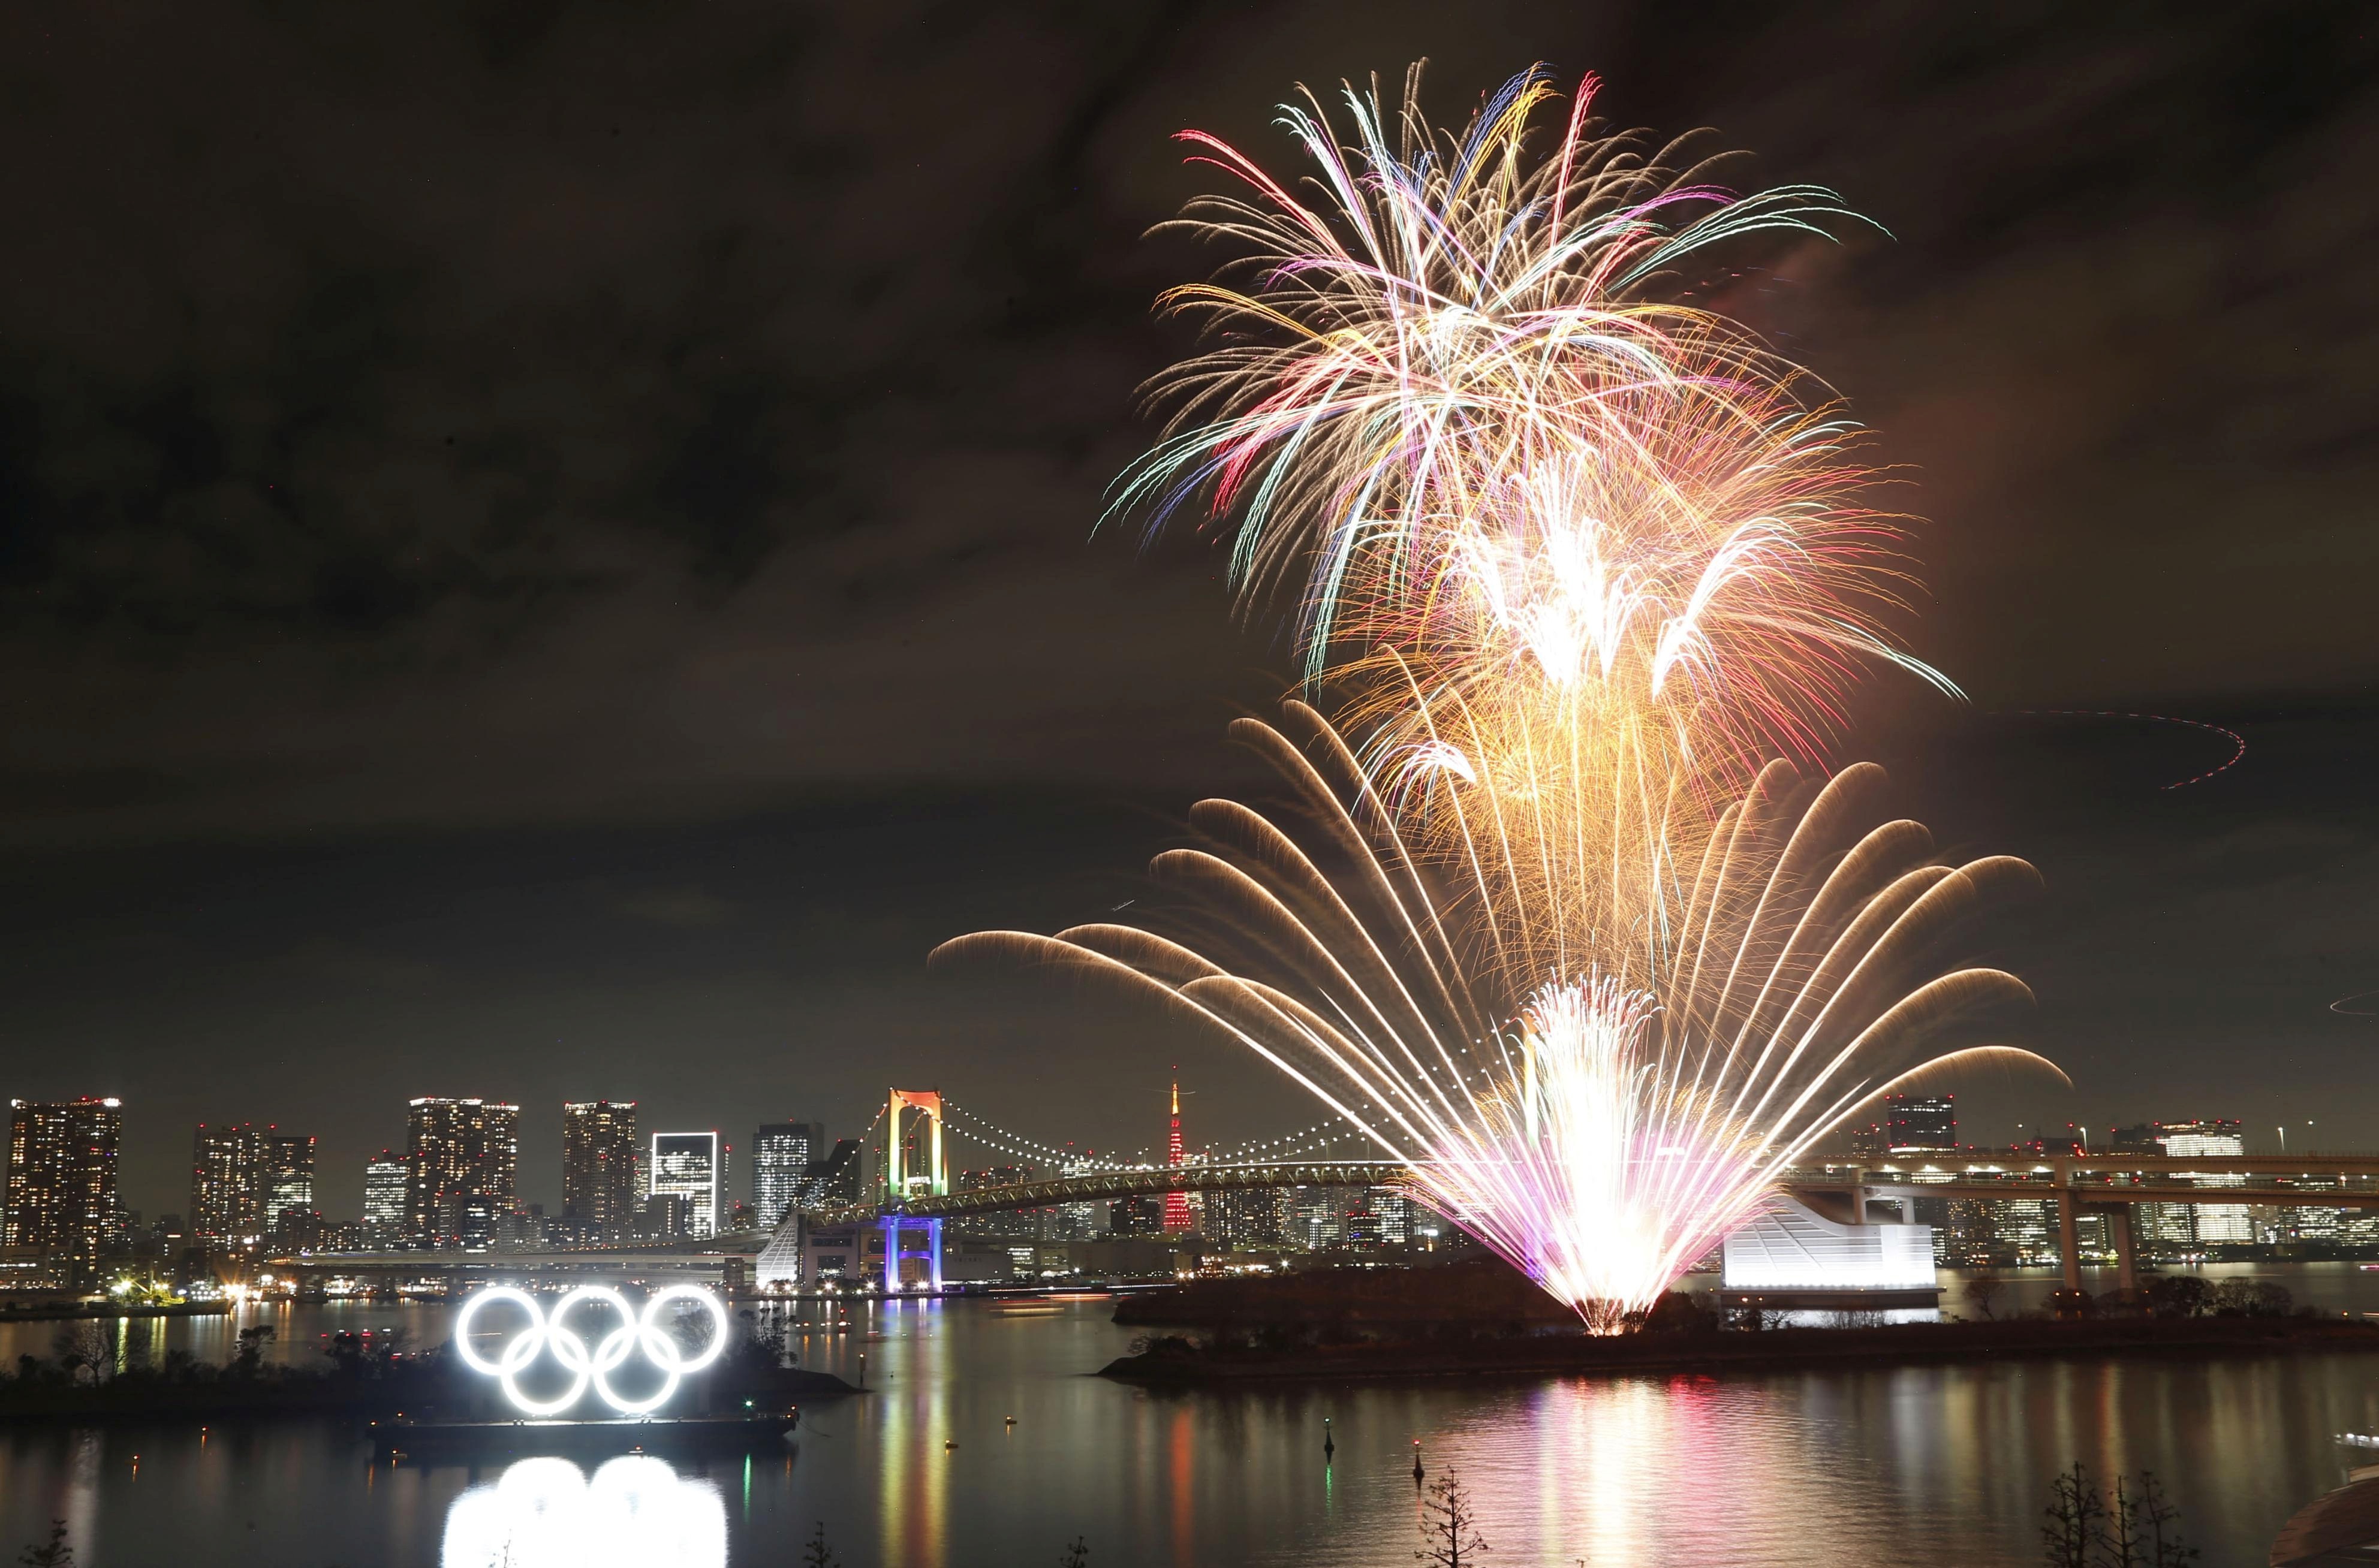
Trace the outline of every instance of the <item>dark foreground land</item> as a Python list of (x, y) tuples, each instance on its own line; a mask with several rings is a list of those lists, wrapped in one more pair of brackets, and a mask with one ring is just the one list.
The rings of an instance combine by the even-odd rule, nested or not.
[(73, 1300), (24, 1302), (0, 1306), (0, 1322), (90, 1321), (94, 1320), (207, 1317), (227, 1315), (232, 1309), (229, 1301), (212, 1301), (130, 1304)]
[[(334, 1416), (378, 1419), (413, 1413), (451, 1415), (461, 1417), (501, 1418), (506, 1407), (460, 1373), (434, 1378), (356, 1381), (329, 1376), (265, 1377), (169, 1383), (143, 1377), (121, 1376), (103, 1383), (14, 1383), (0, 1387), (0, 1428), (14, 1423), (101, 1424), (187, 1420), (217, 1422)], [(750, 1396), (775, 1405), (793, 1405), (858, 1393), (859, 1390), (831, 1374), (789, 1369), (773, 1378), (739, 1382), (733, 1388), (734, 1403)], [(682, 1403), (694, 1409), (729, 1403), (724, 1393), (708, 1399), (690, 1389)]]
[[(262, 1324), (241, 1331), (239, 1353), (225, 1364), (205, 1363), (175, 1349), (158, 1363), (120, 1357), (97, 1324), (60, 1333), (53, 1357), (26, 1355), (0, 1377), (0, 1423), (229, 1422), (285, 1417), (344, 1417), (359, 1419), (511, 1420), (516, 1415), (492, 1381), (465, 1367), (444, 1348), (412, 1353), (401, 1334), (368, 1336), (345, 1332), (332, 1337), (318, 1364), (278, 1365), (263, 1359), (274, 1330)], [(709, 1369), (690, 1378), (670, 1402), (672, 1413), (688, 1417), (775, 1410), (860, 1392), (835, 1376), (789, 1366), (782, 1335), (771, 1331), (747, 1331)]]
[(2067, 1320), (2024, 1318), (2007, 1321), (1758, 1330), (1729, 1325), (1679, 1295), (1627, 1333), (1600, 1337), (1581, 1333), (1576, 1318), (1500, 1262), (1482, 1261), (1419, 1271), (1335, 1271), (1269, 1280), (1212, 1281), (1126, 1299), (1116, 1313), (1117, 1322), (1193, 1331), (1152, 1338), (1143, 1351), (1109, 1363), (1101, 1375), (1143, 1383), (1189, 1384), (1270, 1380), (1381, 1379), (1496, 1374), (1606, 1374), (1770, 1369), (1856, 1363), (1894, 1365), (2079, 1355), (2188, 1356), (2379, 1350), (2379, 1323), (2313, 1315), (2107, 1312)]

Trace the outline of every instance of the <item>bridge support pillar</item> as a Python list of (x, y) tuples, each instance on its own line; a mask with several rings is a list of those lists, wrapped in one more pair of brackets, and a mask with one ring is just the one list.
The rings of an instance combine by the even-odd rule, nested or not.
[[(943, 1290), (943, 1222), (938, 1218), (921, 1220), (888, 1213), (877, 1222), (882, 1237), (884, 1263), (883, 1290), (888, 1296), (906, 1290), (905, 1261), (921, 1258), (927, 1261), (927, 1287), (937, 1297)], [(921, 1227), (926, 1232), (926, 1247), (922, 1252), (906, 1248), (903, 1236)]]
[(2136, 1210), (2132, 1205), (2125, 1204), (2110, 1212), (2108, 1218), (2114, 1231), (2119, 1267), (2119, 1288), (2127, 1294), (2138, 1290), (2137, 1258), (2134, 1221)]
[(2061, 1191), (2055, 1200), (2058, 1208), (2060, 1264), (2063, 1288), (2069, 1293), (2081, 1290), (2076, 1206), (2072, 1191), (2069, 1188)]

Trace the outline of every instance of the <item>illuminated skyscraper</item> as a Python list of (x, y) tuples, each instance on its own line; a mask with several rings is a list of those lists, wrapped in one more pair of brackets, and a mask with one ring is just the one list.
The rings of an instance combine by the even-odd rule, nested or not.
[(863, 1184), (864, 1152), (858, 1139), (839, 1139), (822, 1157), (813, 1159), (804, 1174), (798, 1201), (807, 1208), (857, 1203)]
[[(1002, 1211), (969, 1216), (963, 1223), (970, 1236), (1020, 1241), (1037, 1239), (1041, 1227), (1041, 1212), (1036, 1211)], [(1018, 1185), (1035, 1179), (1033, 1168), (1018, 1164), (954, 1172), (952, 1186), (959, 1192)]]
[(60, 1262), (70, 1278), (88, 1277), (115, 1234), (118, 1211), (116, 1164), (121, 1130), (120, 1101), (87, 1098), (60, 1103), (12, 1102), (5, 1228), (0, 1226), (0, 1242), (10, 1248), (35, 1248)]
[(717, 1233), (720, 1212), (724, 1152), (717, 1131), (653, 1134), (648, 1169), (648, 1188), (651, 1198), (682, 1198), (686, 1202), (685, 1234), (704, 1237)]
[(1208, 1194), (1205, 1208), (1208, 1237), (1233, 1248), (1277, 1247), (1283, 1241), (1287, 1189), (1281, 1188), (1221, 1189)]
[(194, 1133), (189, 1234), (200, 1246), (249, 1249), (281, 1235), (284, 1213), (293, 1212), (301, 1223), (315, 1217), (313, 1136), (285, 1135), (270, 1127), (260, 1133), (249, 1124), (201, 1126)]
[(1108, 1229), (1110, 1235), (1128, 1236), (1153, 1236), (1163, 1233), (1165, 1222), (1165, 1206), (1156, 1196), (1148, 1194), (1127, 1194), (1113, 1200), (1109, 1206)]
[(218, 1248), (249, 1248), (260, 1244), (265, 1233), (264, 1188), (265, 1152), (263, 1137), (247, 1124), (219, 1126), (199, 1125), (194, 1136), (188, 1235), (200, 1246)]
[(815, 1123), (792, 1122), (760, 1126), (752, 1147), (754, 1204), (761, 1225), (780, 1225), (790, 1209), (799, 1200), (810, 1164), (827, 1153), (822, 1126)]
[(310, 1135), (284, 1135), (269, 1128), (260, 1140), (261, 1209), (265, 1233), (277, 1238), (294, 1226), (301, 1229), (317, 1217), (314, 1185), (315, 1138)]
[(362, 1224), (364, 1243), (369, 1247), (392, 1247), (406, 1237), (409, 1188), (409, 1168), (405, 1161), (384, 1149), (377, 1158), (368, 1163), (365, 1178)]
[(493, 1242), (501, 1220), (509, 1217), (516, 1204), (517, 1105), (475, 1099), (427, 1097), (410, 1102), (408, 1118), (408, 1186), (406, 1230), (414, 1244), (435, 1248), (484, 1248)]
[(640, 1201), (637, 1167), (638, 1136), (636, 1103), (599, 1101), (564, 1104), (562, 1187), (564, 1220), (590, 1229), (601, 1240), (619, 1240), (632, 1236)]
[[(2245, 1152), (2240, 1121), (2201, 1118), (2192, 1121), (2157, 1124), (2156, 1139), (2168, 1155), (2189, 1158)], [(2257, 1239), (2250, 1208), (2243, 1204), (2193, 1204), (2194, 1238), (2201, 1243), (2246, 1243)], [(2244, 1186), (2244, 1176), (2202, 1176), (2194, 1178), (2196, 1186)]]
[(1892, 1154), (1953, 1152), (1958, 1148), (1953, 1095), (1888, 1094), (1882, 1100), (1884, 1152)]

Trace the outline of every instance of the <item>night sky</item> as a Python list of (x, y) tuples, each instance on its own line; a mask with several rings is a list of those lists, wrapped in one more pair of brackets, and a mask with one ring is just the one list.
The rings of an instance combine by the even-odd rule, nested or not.
[[(124, 1097), (127, 1203), (182, 1210), (192, 1124), (242, 1118), (319, 1134), (325, 1212), (352, 1217), (366, 1156), (400, 1139), (406, 1097), (475, 1093), (524, 1104), (523, 1196), (557, 1202), (561, 1100), (634, 1097), (657, 1129), (818, 1116), (851, 1133), (896, 1079), (1039, 1136), (1155, 1144), (1168, 1064), (1180, 1061), (1193, 1142), (1286, 1131), (1314, 1118), (1255, 1065), (1050, 987), (927, 973), (930, 945), (982, 924), (1054, 928), (1123, 902), (1192, 799), (1249, 781), (1220, 727), (1286, 689), (1277, 617), (1237, 622), (1210, 546), (1093, 531), (1105, 485), (1150, 435), (1131, 390), (1189, 344), (1149, 302), (1214, 259), (1185, 240), (1141, 236), (1199, 187), (1166, 135), (1195, 124), (1286, 163), (1267, 107), (1289, 91), (1427, 57), (1440, 119), (1534, 60), (1605, 77), (1608, 116), (1757, 150), (1738, 182), (1828, 184), (1890, 232), (1768, 257), (1742, 295), (1753, 322), (1841, 388), (1909, 480), (1933, 590), (1910, 641), (1971, 694), (1964, 708), (1879, 679), (1842, 757), (1875, 756), (1948, 845), (2034, 859), (2049, 890), (1979, 952), (2035, 983), (2039, 1040), (2078, 1088), (1981, 1079), (1962, 1090), (1968, 1128), (2227, 1114), (2321, 1143), (2379, 1147), (2378, 1023), (2327, 1006), (2379, 983), (2378, 703), (2379, 461), (2379, 57), (2365, 6), (1754, 5), (245, 6), (195, 0), (0, 10), (0, 1093)], [(2237, 730), (2250, 748), (2236, 768), (2176, 790), (2231, 751), (2204, 729), (2054, 711), (2167, 714)]]

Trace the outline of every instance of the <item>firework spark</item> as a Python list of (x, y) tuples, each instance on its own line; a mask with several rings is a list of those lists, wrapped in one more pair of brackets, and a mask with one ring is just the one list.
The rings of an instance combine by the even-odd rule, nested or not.
[(1552, 86), (1535, 70), (1514, 78), (1458, 136), (1426, 122), (1413, 75), (1400, 115), (1349, 88), (1344, 141), (1317, 100), (1282, 110), (1326, 199), (1310, 204), (1244, 155), (1202, 132), (1183, 136), (1250, 192), (1195, 202), (1181, 223), (1241, 253), (1225, 275), (1252, 278), (1172, 290), (1167, 306), (1202, 316), (1218, 345), (1160, 376), (1149, 392), (1174, 413), (1165, 439), (1119, 485), (1117, 509), (1145, 508), (1160, 525), (1202, 498), (1210, 517), (1235, 521), (1234, 569), (1243, 591), (1298, 590), (1309, 674), (1387, 646), (1470, 681), (1503, 682), (1521, 669), (1556, 688), (1611, 687), (1612, 705), (1662, 710), (1688, 730), (1714, 724), (1730, 743), (1709, 749), (1728, 761), (1809, 752), (1842, 722), (1840, 697), (1858, 666), (1878, 658), (1918, 668), (1882, 629), (1906, 585), (1897, 524), (1861, 502), (1875, 476), (1859, 456), (1860, 434), (1830, 394), (1728, 318), (1673, 298), (1701, 253), (1762, 232), (1815, 235), (1853, 216), (1830, 190), (1794, 186), (1738, 197), (1707, 180), (1710, 160), (1677, 166), (1682, 142), (1648, 154), (1636, 134), (1602, 135), (1586, 115), (1596, 84), (1589, 78), (1549, 157), (1530, 158), (1525, 143)]
[(1642, 1306), (1763, 1200), (1781, 1171), (1870, 1098), (1973, 1050), (2012, 1051), (1990, 1032), (2029, 993), (1996, 970), (1935, 971), (1939, 945), (1967, 916), (2035, 880), (2021, 861), (1936, 865), (1921, 826), (1869, 823), (1878, 772), (1855, 766), (1810, 790), (1856, 676), (1881, 661), (1952, 689), (1889, 634), (1909, 585), (1901, 524), (1866, 502), (1877, 477), (1836, 399), (1740, 325), (1690, 299), (1690, 271), (1713, 248), (1764, 233), (1817, 237), (1853, 216), (1830, 191), (1795, 186), (1739, 197), (1709, 182), (1708, 166), (1590, 123), (1591, 78), (1541, 158), (1528, 144), (1552, 85), (1534, 70), (1511, 81), (1457, 134), (1429, 125), (1412, 76), (1399, 114), (1349, 88), (1343, 139), (1317, 99), (1282, 112), (1314, 168), (1308, 191), (1202, 132), (1185, 138), (1247, 192), (1196, 203), (1182, 222), (1237, 252), (1221, 281), (1173, 291), (1168, 306), (1203, 317), (1213, 345), (1152, 384), (1172, 417), (1157, 448), (1123, 477), (1115, 506), (1164, 523), (1197, 509), (1227, 531), (1243, 600), (1293, 595), (1310, 690), (1334, 692), (1341, 722), (1292, 702), (1302, 748), (1262, 724), (1238, 728), (1298, 790), (1293, 817), (1209, 801), (1192, 814), (1210, 846), (1160, 857), (1154, 870), (1204, 916), (1179, 939), (1124, 924), (966, 938), (942, 950), (1021, 952), (1127, 983), (1245, 1042), (1411, 1169), (1414, 1190), (1605, 1329)]
[(1734, 321), (1677, 297), (1705, 253), (1762, 233), (1814, 236), (1853, 217), (1830, 190), (1793, 186), (1739, 197), (1709, 182), (1709, 165), (1590, 122), (1591, 78), (1545, 157), (1526, 145), (1553, 88), (1535, 70), (1515, 78), (1457, 135), (1429, 125), (1411, 76), (1400, 114), (1349, 88), (1343, 139), (1318, 99), (1282, 111), (1314, 170), (1319, 201), (1202, 132), (1184, 137), (1248, 192), (1195, 202), (1181, 223), (1238, 253), (1223, 282), (1173, 290), (1165, 304), (1203, 317), (1215, 345), (1152, 382), (1152, 397), (1173, 411), (1165, 439), (1120, 484), (1116, 505), (1165, 523), (1196, 506), (1234, 530), (1233, 571), (1245, 595), (1295, 591), (1309, 677), (1345, 682), (1347, 719), (1382, 778), (1443, 762), (1465, 785), (1491, 776), (1528, 808), (1503, 825), (1517, 857), (1544, 868), (1506, 918), (1552, 920), (1578, 941), (1652, 951), (1719, 801), (1742, 791), (1769, 755), (1818, 763), (1859, 669), (1880, 659), (1949, 683), (1901, 650), (1885, 629), (1908, 587), (1900, 525), (1865, 502), (1876, 478), (1837, 400)]
[(1646, 991), (1588, 968), (1552, 971), (1525, 986), (1478, 903), (1444, 896), (1441, 871), (1408, 844), (1352, 751), (1315, 710), (1293, 702), (1288, 711), (1306, 745), (1251, 719), (1234, 728), (1296, 787), (1295, 809), (1265, 814), (1231, 801), (1204, 801), (1191, 814), (1206, 842), (1158, 857), (1151, 873), (1183, 900), (1193, 939), (1106, 923), (1057, 934), (982, 933), (944, 945), (937, 960), (985, 954), (1058, 965), (1162, 1002), (1258, 1052), (1409, 1170), (1412, 1193), (1484, 1241), (1601, 1331), (1616, 1327), (1761, 1206), (1784, 1172), (1858, 1109), (1919, 1076), (1981, 1055), (2047, 1065), (2004, 1040), (2031, 995), (2014, 977), (1992, 969), (1942, 967), (1943, 947), (1975, 916), (2035, 885), (2025, 862), (1997, 857), (1953, 867), (1933, 861), (1930, 836), (1913, 821), (1873, 822), (1881, 770), (1860, 764), (1811, 790), (1790, 765), (1771, 765), (1752, 792), (1728, 808), (1688, 898), (1691, 929), (1661, 989)]

